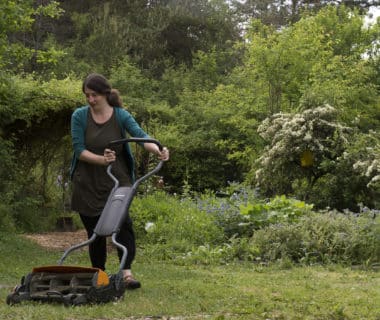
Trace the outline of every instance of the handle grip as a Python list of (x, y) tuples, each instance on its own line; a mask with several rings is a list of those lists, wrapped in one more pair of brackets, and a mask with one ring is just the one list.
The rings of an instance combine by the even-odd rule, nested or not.
[(108, 145), (109, 149), (110, 148), (126, 143), (133, 142), (139, 143), (137, 142), (144, 143), (154, 143), (158, 146), (160, 151), (162, 151), (163, 147), (159, 141), (155, 139), (149, 138), (142, 138), (130, 137), (132, 138), (127, 138), (111, 141)]

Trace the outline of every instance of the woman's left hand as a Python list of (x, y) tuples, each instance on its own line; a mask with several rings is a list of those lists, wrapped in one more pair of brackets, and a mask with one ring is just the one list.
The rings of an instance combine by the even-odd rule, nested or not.
[(169, 151), (166, 147), (162, 147), (164, 148), (160, 151), (160, 149), (157, 154), (159, 159), (162, 161), (168, 161), (169, 159)]
[(163, 149), (161, 151), (158, 146), (154, 143), (150, 143), (144, 143), (144, 148), (148, 151), (157, 155), (158, 159), (159, 159), (162, 161), (168, 161), (169, 159), (169, 150), (165, 147), (161, 148)]

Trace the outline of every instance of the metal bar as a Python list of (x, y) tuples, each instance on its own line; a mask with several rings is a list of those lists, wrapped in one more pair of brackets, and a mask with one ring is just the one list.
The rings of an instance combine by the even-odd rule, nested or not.
[(112, 236), (112, 241), (117, 247), (123, 251), (123, 254), (120, 263), (119, 270), (120, 272), (123, 268), (128, 254), (128, 251), (126, 247), (118, 242), (117, 241), (116, 239), (117, 233), (113, 233)]
[(90, 244), (91, 243), (96, 240), (97, 235), (94, 233), (91, 237), (91, 238), (86, 241), (83, 242), (79, 244), (73, 246), (66, 250), (61, 258), (58, 262), (59, 265), (62, 265), (64, 261), (68, 255), (70, 253), (73, 251)]

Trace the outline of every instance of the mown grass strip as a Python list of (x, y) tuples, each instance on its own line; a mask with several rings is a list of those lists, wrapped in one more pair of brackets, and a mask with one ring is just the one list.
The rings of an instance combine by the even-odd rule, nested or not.
[[(244, 319), (362, 319), (375, 320), (380, 318), (380, 273), (372, 271), (356, 270), (336, 265), (330, 266), (294, 267), (286, 269), (275, 266), (269, 267), (243, 263), (236, 263), (224, 266), (180, 266), (160, 261), (146, 261), (141, 250), (134, 267), (136, 277), (142, 282), (143, 287), (135, 291), (128, 291), (122, 301), (101, 305), (74, 307), (66, 307), (55, 304), (26, 303), (10, 307), (4, 303), (10, 288), (0, 288), (0, 312), (2, 319), (52, 319), (56, 320), (81, 319), (169, 319)], [(0, 262), (1, 284), (7, 286), (18, 283), (21, 276), (29, 272), (35, 266), (54, 263), (61, 254), (56, 251), (48, 251), (13, 235), (6, 238), (0, 238), (0, 250), (6, 254), (7, 259)], [(87, 256), (85, 252), (80, 252), (70, 257), (69, 263), (87, 264)], [(116, 254), (111, 253), (109, 259), (109, 271), (117, 270)]]

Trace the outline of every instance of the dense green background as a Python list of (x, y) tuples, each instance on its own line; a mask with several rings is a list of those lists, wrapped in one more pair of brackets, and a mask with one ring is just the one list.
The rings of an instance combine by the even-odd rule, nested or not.
[[(332, 1), (293, 1), (293, 6), (279, 1), (170, 0), (162, 1), (4, 1), (0, 2), (0, 150), (1, 156), (0, 179), (0, 222), (4, 229), (14, 225), (23, 230), (33, 230), (36, 215), (47, 218), (68, 210), (69, 188), (67, 175), (71, 156), (70, 135), (70, 115), (75, 108), (86, 103), (80, 91), (82, 79), (90, 72), (100, 72), (109, 77), (114, 87), (121, 91), (125, 105), (148, 132), (171, 149), (171, 160), (162, 171), (168, 192), (177, 194), (223, 190), (235, 181), (254, 188), (261, 198), (284, 195), (311, 203), (317, 208), (349, 209), (358, 213), (364, 208), (379, 209), (380, 163), (379, 132), (380, 110), (379, 23), (366, 24), (364, 15), (377, 1), (349, 1), (346, 6), (327, 5)], [(152, 160), (136, 149), (139, 174), (150, 167)], [(309, 156), (310, 165), (303, 165), (305, 154)]]
[[(70, 118), (74, 109), (86, 103), (81, 90), (82, 80), (90, 72), (102, 72), (121, 93), (126, 107), (146, 131), (170, 148), (171, 158), (160, 173), (165, 181), (164, 189), (159, 186), (157, 176), (142, 185), (131, 207), (138, 248), (134, 274), (143, 284), (142, 289), (128, 293), (123, 301), (105, 305), (76, 308), (31, 303), (12, 307), (0, 303), (0, 312), (5, 319), (87, 319), (91, 317), (119, 318), (124, 317), (243, 319), (379, 319), (380, 205), (380, 22), (368, 24), (366, 17), (368, 10), (380, 5), (378, 0), (331, 1), (323, 0), (85, 0), (1, 0), (0, 5), (0, 252), (5, 259), (0, 259), (0, 297), (3, 302), (13, 286), (35, 266), (53, 264), (63, 253), (39, 247), (21, 234), (53, 231), (59, 218), (73, 218), (74, 227), (81, 227), (78, 216), (70, 212), (70, 184), (68, 173), (71, 157)], [(133, 145), (138, 176), (154, 166), (155, 160)], [(67, 258), (69, 264), (89, 265), (87, 251), (79, 251)], [(106, 271), (113, 272), (118, 266), (116, 252), (110, 252)], [(54, 242), (46, 232), (45, 242)]]

